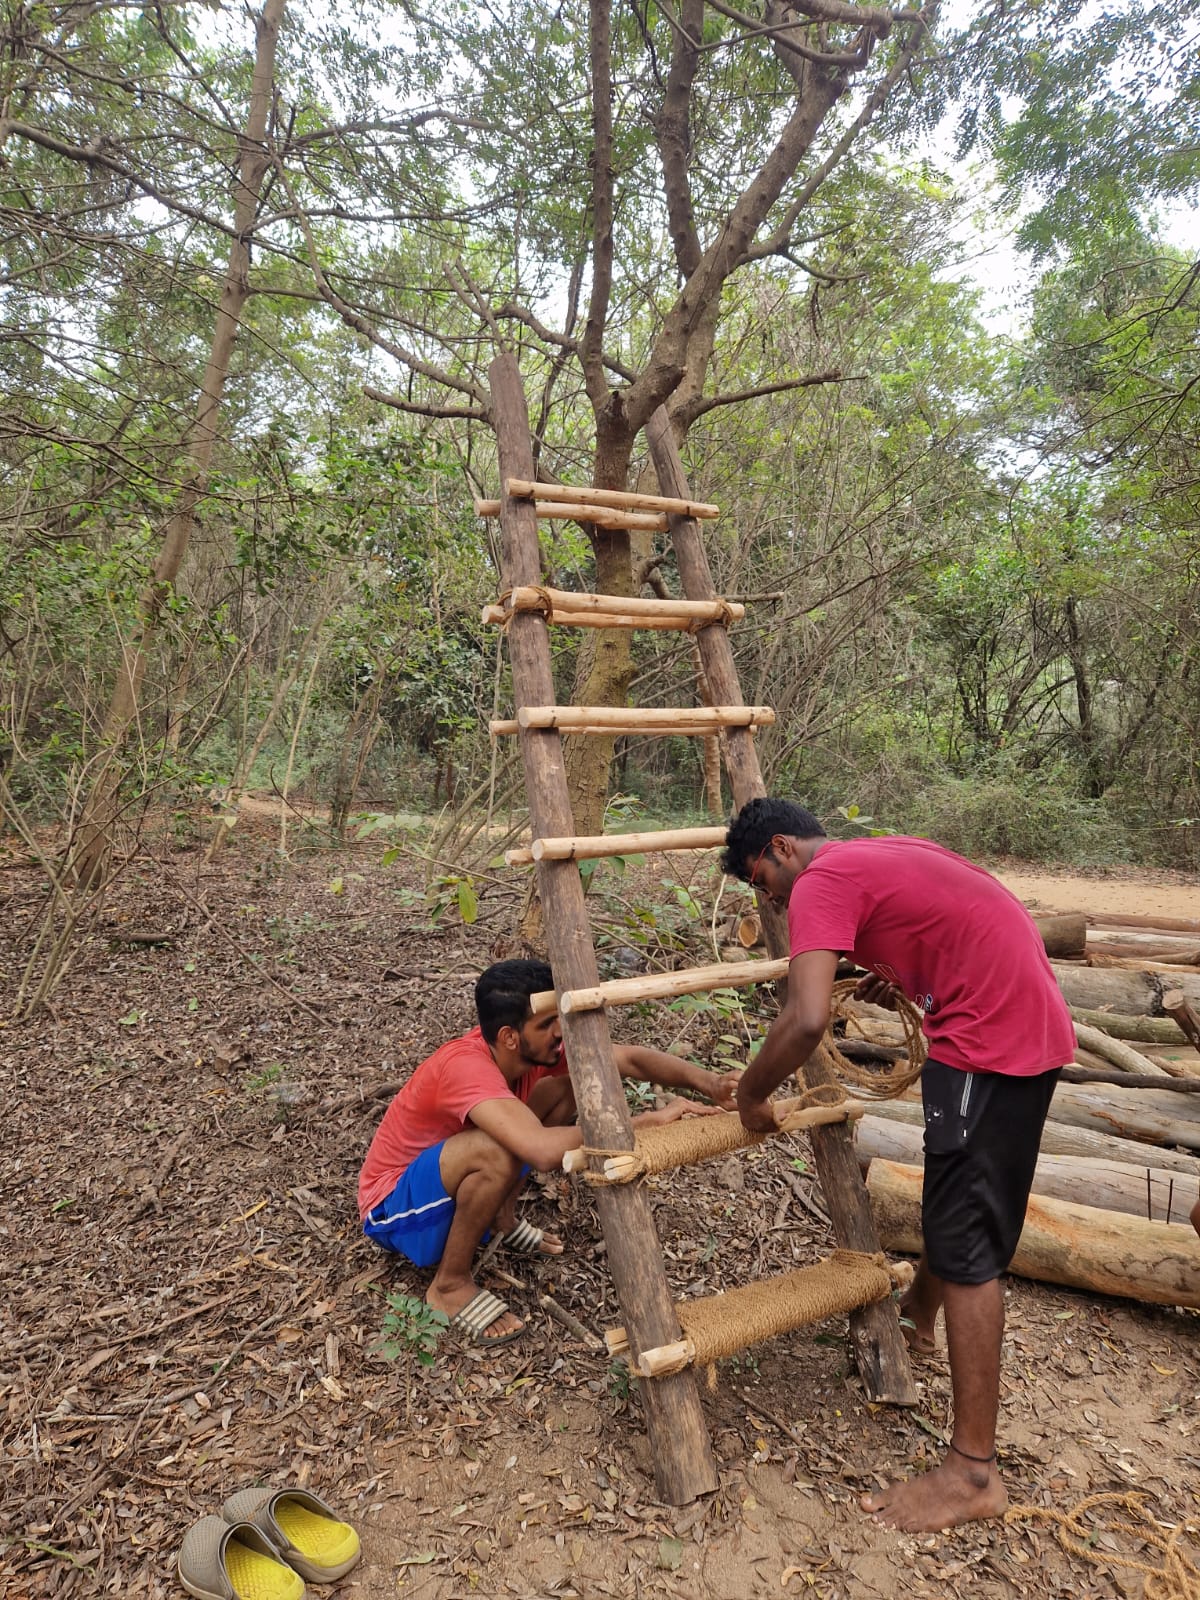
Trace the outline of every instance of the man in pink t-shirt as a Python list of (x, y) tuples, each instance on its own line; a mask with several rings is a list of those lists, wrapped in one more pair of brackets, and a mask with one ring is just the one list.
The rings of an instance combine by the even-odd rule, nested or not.
[(723, 865), (787, 911), (791, 953), (786, 1002), (736, 1092), (743, 1123), (757, 1132), (775, 1128), (767, 1097), (814, 1052), (827, 1027), (837, 964), (844, 955), (871, 974), (859, 986), (860, 997), (885, 1004), (901, 991), (922, 1010), (929, 1054), (922, 1076), (926, 1151), (922, 1211), (924, 1250), (912, 1288), (901, 1301), (910, 1345), (931, 1352), (938, 1310), (944, 1310), (954, 1403), (954, 1431), (947, 1456), (934, 1471), (862, 1499), (863, 1507), (891, 1525), (911, 1531), (932, 1531), (1003, 1513), (1008, 1499), (996, 1466), (995, 1442), (1003, 1320), (1002, 1276), (1014, 1252), (1024, 1219), (1043, 1126), (1060, 1068), (1074, 1057), (1074, 1029), (1036, 927), (1022, 904), (988, 873), (928, 840), (895, 837), (830, 841), (813, 814), (790, 802), (763, 798), (746, 805), (730, 825)]
[[(419, 1266), (436, 1268), (425, 1299), (484, 1345), (500, 1344), (518, 1336), (525, 1327), (497, 1296), (479, 1288), (470, 1273), (475, 1250), (491, 1229), (498, 1229), (512, 1248), (538, 1254), (560, 1254), (561, 1240), (515, 1218), (515, 1199), (529, 1167), (548, 1171), (560, 1165), (565, 1152), (580, 1145), (573, 1092), (563, 1055), (561, 1026), (556, 1011), (531, 1014), (530, 996), (554, 988), (550, 966), (536, 961), (512, 960), (494, 964), (482, 974), (474, 990), (479, 1027), (441, 1047), (419, 1065), (389, 1107), (371, 1143), (358, 1182), (359, 1215), (367, 1236)], [(731, 1109), (740, 1075), (708, 1072), (672, 1055), (638, 1046), (614, 1046), (614, 1060), (622, 1075), (705, 1094), (712, 1105), (676, 1098), (660, 1109), (633, 1118), (635, 1126), (669, 1122), (682, 1116)]]

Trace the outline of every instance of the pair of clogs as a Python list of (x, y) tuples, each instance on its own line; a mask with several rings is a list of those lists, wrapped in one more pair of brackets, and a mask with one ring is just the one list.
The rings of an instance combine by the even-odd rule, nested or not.
[(186, 1533), (178, 1558), (178, 1573), (185, 1589), (199, 1600), (304, 1600), (306, 1582), (331, 1583), (351, 1570), (361, 1557), (359, 1535), (316, 1495), (300, 1489), (280, 1490), (257, 1488), (237, 1492), (224, 1503), (220, 1514), (203, 1518)]

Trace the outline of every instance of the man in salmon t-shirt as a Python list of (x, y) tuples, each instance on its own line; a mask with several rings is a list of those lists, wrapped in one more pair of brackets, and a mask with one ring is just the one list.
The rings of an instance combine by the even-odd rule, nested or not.
[[(531, 1014), (530, 996), (554, 988), (550, 966), (534, 961), (510, 959), (487, 968), (474, 989), (479, 1026), (441, 1047), (417, 1068), (391, 1104), (374, 1136), (360, 1175), (357, 1204), (366, 1235), (421, 1267), (436, 1267), (425, 1300), (486, 1346), (517, 1338), (525, 1327), (498, 1296), (479, 1288), (470, 1273), (475, 1250), (491, 1229), (500, 1229), (509, 1247), (535, 1254), (560, 1254), (562, 1241), (515, 1218), (515, 1200), (528, 1166), (545, 1171), (559, 1166), (566, 1151), (580, 1146), (573, 1092), (563, 1054), (561, 1025), (556, 1011)], [(613, 1053), (620, 1074), (704, 1094), (715, 1105), (674, 1098), (664, 1108), (632, 1118), (636, 1127), (732, 1108), (740, 1074), (707, 1072), (677, 1057), (643, 1047), (618, 1045)]]
[(995, 1443), (1003, 1320), (1002, 1276), (1017, 1246), (1049, 1103), (1062, 1066), (1074, 1059), (1074, 1029), (1035, 925), (1023, 905), (986, 871), (924, 839), (893, 837), (830, 841), (813, 814), (790, 802), (763, 798), (747, 804), (730, 824), (723, 866), (787, 910), (791, 953), (786, 1002), (737, 1091), (738, 1107), (747, 1129), (774, 1128), (767, 1096), (810, 1057), (826, 1031), (837, 962), (843, 953), (872, 974), (859, 985), (860, 997), (884, 1004), (900, 990), (922, 1009), (929, 1054), (922, 1076), (926, 1151), (922, 1215), (924, 1253), (901, 1307), (915, 1351), (932, 1351), (937, 1310), (944, 1309), (954, 1405), (954, 1431), (948, 1453), (937, 1469), (861, 1500), (877, 1519), (910, 1531), (933, 1531), (1003, 1513), (1008, 1499), (997, 1469)]

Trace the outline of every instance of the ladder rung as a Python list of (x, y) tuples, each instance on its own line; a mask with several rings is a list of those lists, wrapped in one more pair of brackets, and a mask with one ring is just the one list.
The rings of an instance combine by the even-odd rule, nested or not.
[(684, 499), (645, 494), (634, 491), (607, 490), (589, 487), (546, 483), (528, 480), (508, 479), (505, 486), (508, 494), (516, 498), (530, 498), (604, 506), (621, 509), (642, 510), (688, 516), (698, 519), (715, 519), (720, 515), (719, 506)]
[(589, 734), (616, 734), (701, 735), (713, 733), (723, 728), (750, 728), (772, 725), (775, 719), (774, 709), (764, 706), (727, 706), (680, 708), (628, 708), (605, 706), (526, 706), (518, 709), (516, 718), (489, 722), (489, 731), (493, 737), (533, 729)]
[(743, 619), (746, 605), (721, 599), (696, 601), (686, 599), (637, 597), (576, 592), (522, 585), (511, 591), (495, 604), (485, 607), (481, 618), (486, 622), (504, 622), (515, 612), (532, 609), (544, 613), (549, 605), (555, 620), (582, 626), (597, 626), (596, 615), (619, 619), (614, 625), (641, 627), (690, 627), (705, 623), (726, 623)]
[[(903, 1276), (903, 1266), (892, 1270), (863, 1253), (839, 1250), (826, 1260), (716, 1295), (676, 1303), (675, 1311), (685, 1336), (682, 1340), (642, 1351), (636, 1370), (644, 1376), (663, 1376), (695, 1363), (708, 1364), (770, 1338), (886, 1298), (890, 1294), (894, 1276)], [(627, 1355), (630, 1349), (625, 1328), (607, 1329), (604, 1337), (610, 1355)]]
[[(736, 1111), (717, 1116), (693, 1117), (669, 1124), (645, 1129), (636, 1133), (633, 1151), (615, 1153), (602, 1159), (599, 1176), (610, 1183), (625, 1183), (649, 1173), (670, 1171), (760, 1144), (772, 1134), (751, 1132), (744, 1128)], [(866, 1102), (850, 1100), (812, 1104), (800, 1097), (772, 1103), (778, 1133), (789, 1133), (856, 1120), (867, 1112)], [(589, 1156), (581, 1146), (564, 1153), (562, 1170), (570, 1174), (586, 1167)]]
[(787, 959), (716, 964), (679, 971), (615, 980), (586, 988), (562, 991), (561, 995), (552, 990), (535, 993), (530, 1000), (531, 1012), (538, 1014), (557, 1008), (562, 1015), (597, 1009), (605, 1005), (633, 1004), (645, 999), (676, 997), (684, 994), (705, 992), (728, 987), (742, 987), (774, 981), (785, 976), (790, 963)]
[(725, 844), (726, 830), (724, 826), (588, 836), (535, 838), (531, 846), (509, 850), (505, 855), (506, 866), (527, 865), (543, 860), (597, 859), (623, 855), (716, 848)]
[[(614, 509), (599, 505), (558, 501), (539, 501), (534, 504), (535, 514), (539, 520), (575, 520), (614, 530), (666, 532), (668, 527), (667, 515)], [(482, 517), (499, 517), (501, 501), (476, 498), (473, 503), (476, 515)]]
[[(541, 612), (545, 621), (552, 626), (614, 630), (663, 631), (695, 632), (695, 623), (687, 619), (670, 616), (659, 618), (626, 614), (614, 614), (592, 611), (564, 612), (553, 608), (549, 613)], [(480, 620), (486, 625), (504, 625), (515, 614), (498, 605), (490, 605), (483, 608)]]

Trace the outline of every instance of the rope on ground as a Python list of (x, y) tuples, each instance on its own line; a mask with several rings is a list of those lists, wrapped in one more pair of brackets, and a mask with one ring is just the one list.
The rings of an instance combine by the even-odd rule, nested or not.
[[(904, 1032), (907, 1061), (899, 1061), (886, 1068), (875, 1068), (851, 1061), (839, 1050), (831, 1029), (827, 1032), (824, 1043), (831, 1056), (833, 1070), (868, 1098), (883, 1100), (898, 1098), (919, 1078), (925, 1062), (927, 1050), (920, 1012), (907, 997), (896, 993), (895, 1008)], [(833, 989), (831, 1022), (842, 1021), (852, 1027), (857, 1019), (848, 1004), (860, 980), (849, 979), (837, 982)]]
[[(1144, 1600), (1200, 1600), (1200, 1566), (1180, 1547), (1184, 1534), (1196, 1535), (1199, 1530), (1186, 1524), (1166, 1532), (1146, 1507), (1146, 1496), (1134, 1493), (1100, 1493), (1086, 1498), (1068, 1513), (1031, 1506), (1011, 1507), (1004, 1518), (1010, 1524), (1037, 1522), (1049, 1524), (1061, 1545), (1069, 1552), (1097, 1565), (1117, 1567), (1144, 1574)], [(1159, 1566), (1132, 1557), (1096, 1549), (1095, 1542), (1098, 1534), (1121, 1535), (1157, 1550), (1163, 1558)], [(1132, 1513), (1134, 1520), (1126, 1520), (1120, 1513)]]

